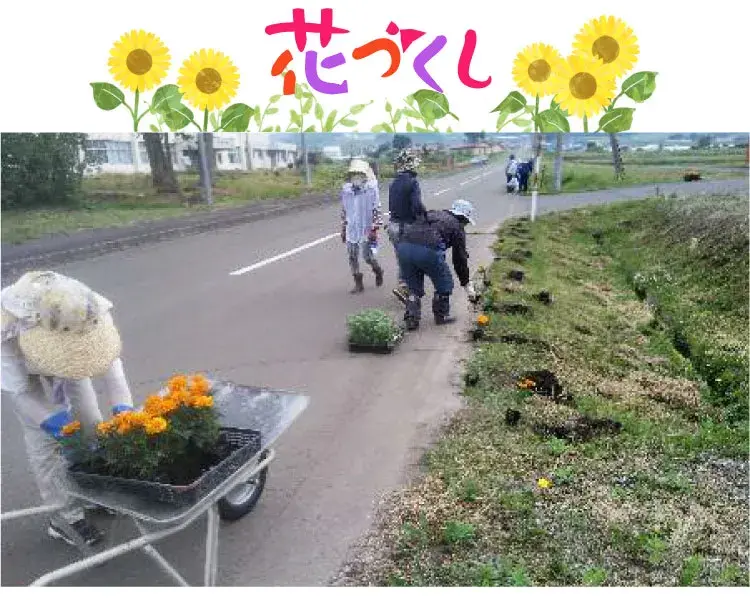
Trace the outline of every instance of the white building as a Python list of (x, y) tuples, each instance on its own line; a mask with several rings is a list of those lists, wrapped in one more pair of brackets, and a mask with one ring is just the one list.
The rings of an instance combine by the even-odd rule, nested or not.
[[(217, 170), (249, 170), (285, 168), (296, 161), (298, 152), (296, 144), (281, 143), (273, 142), (269, 134), (243, 133), (213, 133), (213, 142)], [(106, 173), (150, 173), (150, 168), (145, 143), (141, 134), (133, 133), (112, 133), (110, 134), (89, 134), (83, 152), (96, 160), (96, 164), (87, 169), (87, 174)], [(192, 160), (196, 155), (197, 139), (194, 135), (185, 136), (168, 133), (168, 146), (175, 171), (184, 171), (193, 167)]]
[(346, 158), (342, 152), (341, 146), (326, 146), (322, 148), (322, 154), (327, 158), (334, 161), (342, 161)]

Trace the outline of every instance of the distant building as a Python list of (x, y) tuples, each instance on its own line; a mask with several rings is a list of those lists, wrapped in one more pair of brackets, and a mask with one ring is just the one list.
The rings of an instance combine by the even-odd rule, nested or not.
[(341, 146), (324, 146), (321, 151), (324, 157), (334, 161), (342, 161), (346, 158), (342, 152)]
[[(213, 142), (216, 168), (221, 171), (270, 169), (285, 168), (296, 161), (298, 150), (295, 144), (273, 142), (269, 134), (239, 133), (213, 133)], [(113, 134), (89, 134), (82, 151), (96, 162), (87, 169), (87, 174), (110, 173), (150, 173), (150, 167), (145, 143), (141, 134), (135, 133), (117, 133)], [(167, 149), (170, 155), (174, 170), (180, 172), (196, 167), (193, 162), (197, 152), (197, 138), (193, 136), (186, 137), (172, 133), (167, 133)]]

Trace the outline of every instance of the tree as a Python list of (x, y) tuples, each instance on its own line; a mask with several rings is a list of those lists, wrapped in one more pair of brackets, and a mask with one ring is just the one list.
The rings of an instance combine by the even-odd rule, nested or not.
[(3, 133), (1, 139), (2, 189), (1, 201), (3, 209), (15, 208), (24, 208), (32, 206), (71, 204), (81, 199), (81, 183), (86, 166), (98, 163), (95, 154), (84, 152), (87, 135), (75, 133)]
[[(179, 189), (173, 167), (171, 156), (168, 147), (167, 134), (152, 132), (143, 134), (151, 172), (153, 185), (158, 192), (179, 194)], [(168, 149), (165, 152), (165, 143)]]
[(395, 134), (392, 141), (393, 148), (397, 150), (401, 150), (405, 148), (411, 147), (412, 141), (410, 137), (402, 134)]
[(471, 144), (475, 144), (486, 140), (486, 132), (476, 132), (472, 133), (465, 133), (464, 136), (467, 143)]
[(554, 161), (554, 188), (558, 193), (561, 189), (562, 179), (562, 159), (563, 137), (562, 133), (556, 133), (556, 143)]

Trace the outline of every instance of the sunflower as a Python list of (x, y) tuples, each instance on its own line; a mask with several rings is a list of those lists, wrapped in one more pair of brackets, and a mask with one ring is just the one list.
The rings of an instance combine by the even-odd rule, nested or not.
[(202, 49), (189, 57), (182, 65), (178, 82), (179, 88), (189, 103), (201, 109), (212, 111), (227, 104), (236, 93), (239, 83), (239, 74), (238, 70), (227, 56), (220, 52)]
[(572, 55), (562, 65), (562, 71), (555, 77), (557, 93), (554, 100), (560, 104), (562, 109), (573, 115), (581, 117), (590, 117), (596, 114), (609, 104), (615, 93), (615, 85), (614, 80), (602, 61), (594, 58), (582, 55)]
[(115, 43), (110, 52), (109, 65), (111, 74), (121, 84), (130, 90), (143, 92), (159, 84), (165, 77), (170, 65), (170, 57), (169, 52), (160, 39), (153, 34), (140, 30), (133, 30), (125, 34)]
[(619, 19), (612, 17), (603, 16), (586, 23), (577, 35), (574, 42), (575, 52), (602, 60), (613, 78), (620, 77), (630, 70), (637, 60), (639, 49), (636, 37), (632, 29)]
[(527, 47), (518, 54), (514, 62), (513, 77), (516, 83), (525, 91), (534, 96), (544, 96), (554, 92), (554, 73), (558, 71), (563, 60), (558, 51), (551, 46), (541, 43), (536, 43)]

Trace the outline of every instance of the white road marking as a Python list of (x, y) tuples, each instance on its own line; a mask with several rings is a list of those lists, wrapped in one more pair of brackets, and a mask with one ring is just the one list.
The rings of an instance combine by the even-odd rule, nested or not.
[(434, 196), (438, 196), (451, 190), (451, 188), (445, 188), (434, 193)]
[(467, 184), (477, 180), (480, 179), (481, 176), (478, 176), (471, 178), (462, 182), (460, 182), (460, 185), (463, 186)]
[(298, 247), (291, 250), (240, 269), (234, 271), (230, 273), (231, 276), (242, 275), (278, 261), (289, 257), (326, 242), (341, 235), (340, 233), (334, 233)]

